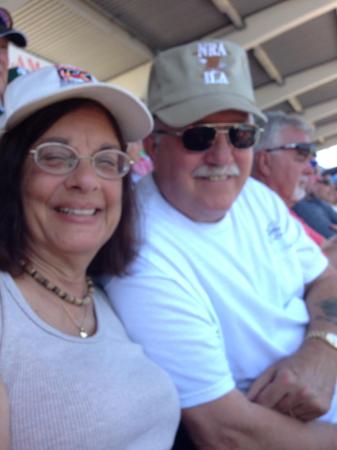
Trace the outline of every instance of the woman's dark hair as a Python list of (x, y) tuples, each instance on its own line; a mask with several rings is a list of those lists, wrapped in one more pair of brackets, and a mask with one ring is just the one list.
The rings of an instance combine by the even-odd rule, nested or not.
[[(22, 202), (22, 192), (23, 164), (32, 145), (58, 120), (66, 114), (88, 105), (96, 105), (105, 111), (111, 122), (123, 150), (125, 150), (126, 146), (117, 123), (113, 116), (101, 105), (93, 101), (85, 99), (69, 99), (46, 107), (33, 114), (15, 127), (4, 134), (0, 141), (0, 191), (1, 195), (0, 210), (0, 270), (8, 271), (14, 276), (21, 272), (19, 262), (24, 256), (26, 245), (26, 226)], [(98, 252), (89, 266), (88, 273), (92, 275), (99, 275), (105, 273), (116, 275), (126, 273), (127, 266), (136, 254), (136, 241), (134, 228), (135, 224), (135, 206), (131, 178), (129, 174), (123, 178), (122, 209), (121, 219), (113, 235)]]

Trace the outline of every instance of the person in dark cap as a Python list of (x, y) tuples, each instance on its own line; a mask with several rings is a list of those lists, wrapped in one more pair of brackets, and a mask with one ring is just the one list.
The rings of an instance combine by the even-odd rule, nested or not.
[[(0, 10), (0, 92), (1, 104), (4, 92), (6, 88), (8, 80), (8, 69), (9, 63), (8, 50), (8, 46), (9, 42), (10, 42), (19, 47), (25, 47), (27, 44), (27, 39), (23, 33), (13, 28), (13, 22), (12, 18), (10, 14), (6, 9), (1, 7)], [(3, 112), (1, 105), (1, 113)]]
[(183, 421), (198, 449), (221, 450), (235, 449), (246, 450), (336, 450), (337, 423), (337, 276), (318, 246), (307, 236), (299, 222), (291, 216), (284, 202), (266, 186), (249, 177), (253, 159), (253, 150), (261, 130), (255, 123), (257, 117), (264, 117), (255, 102), (246, 51), (235, 43), (220, 39), (190, 43), (164, 51), (155, 58), (150, 78), (148, 104), (155, 119), (154, 131), (145, 141), (147, 151), (154, 161), (154, 172), (136, 183), (140, 211), (142, 246), (138, 257), (125, 277), (107, 278), (105, 285), (113, 305), (132, 339), (142, 344), (147, 354), (170, 374), (179, 392)]

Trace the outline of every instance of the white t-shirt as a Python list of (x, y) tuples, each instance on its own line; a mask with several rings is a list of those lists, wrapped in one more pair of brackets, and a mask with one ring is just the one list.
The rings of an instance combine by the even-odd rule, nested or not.
[[(255, 180), (249, 178), (238, 198), (224, 218), (216, 223), (199, 223), (191, 220), (169, 205), (159, 193), (150, 175), (137, 185), (141, 212), (143, 244), (138, 258), (132, 267), (130, 276), (119, 279), (107, 279), (105, 286), (116, 311), (124, 323), (132, 339), (142, 344), (149, 356), (169, 372), (178, 388), (182, 407), (192, 407), (215, 399), (227, 393), (235, 387), (243, 392), (247, 391), (253, 380), (274, 362), (294, 352), (301, 344), (309, 318), (303, 296), (305, 285), (315, 279), (327, 267), (327, 260), (320, 250), (306, 234), (298, 221), (292, 218), (283, 202), (269, 189)], [(337, 421), (337, 397), (334, 415)]]

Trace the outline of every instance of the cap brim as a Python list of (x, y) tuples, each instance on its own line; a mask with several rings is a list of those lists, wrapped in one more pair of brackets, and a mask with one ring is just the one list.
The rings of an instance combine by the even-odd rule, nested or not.
[(88, 84), (88, 83), (63, 89), (55, 94), (45, 97), (38, 98), (30, 103), (19, 109), (11, 115), (7, 117), (5, 128), (9, 130), (37, 111), (48, 106), (67, 99), (78, 98), (83, 98), (96, 101), (108, 110), (115, 118), (120, 128), (122, 135), (126, 142), (134, 142), (142, 139), (149, 135), (153, 127), (153, 120), (151, 115), (141, 101), (123, 89), (114, 85), (110, 85), (103, 83)]
[(0, 33), (0, 37), (6, 37), (9, 41), (13, 43), (19, 47), (25, 47), (27, 44), (27, 40), (24, 34), (13, 29), (11, 30), (10, 30)]
[(232, 95), (229, 93), (222, 95), (218, 93), (211, 94), (194, 97), (180, 102), (168, 107), (156, 111), (152, 111), (162, 122), (169, 126), (174, 127), (181, 128), (197, 121), (211, 114), (227, 110), (236, 110), (253, 114), (266, 122), (267, 118), (263, 113), (256, 105), (245, 98), (237, 95)]

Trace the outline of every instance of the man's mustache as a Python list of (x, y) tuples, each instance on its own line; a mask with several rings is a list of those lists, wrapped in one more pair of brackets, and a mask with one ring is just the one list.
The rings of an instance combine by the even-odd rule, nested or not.
[(236, 176), (240, 175), (240, 171), (239, 167), (235, 164), (230, 164), (232, 165), (219, 166), (211, 167), (213, 166), (205, 165), (201, 166), (195, 169), (192, 173), (193, 177), (210, 177), (215, 176), (213, 177), (226, 176)]

